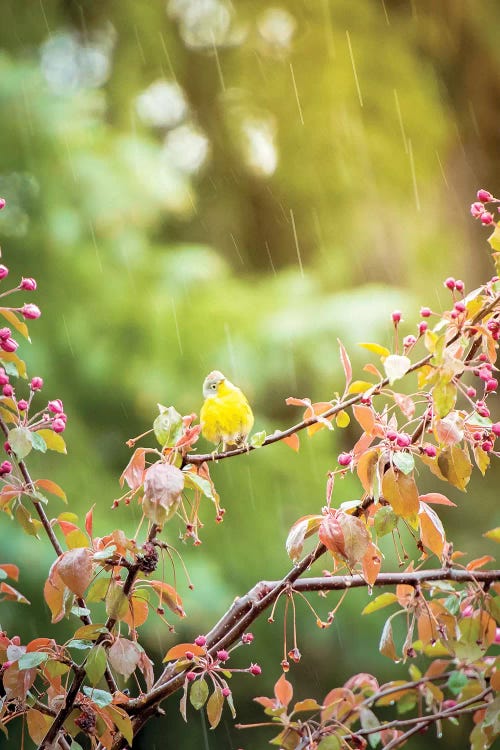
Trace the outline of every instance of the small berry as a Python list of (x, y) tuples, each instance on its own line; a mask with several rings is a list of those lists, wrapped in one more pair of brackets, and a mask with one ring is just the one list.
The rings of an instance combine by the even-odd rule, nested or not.
[(202, 635), (198, 635), (194, 642), (197, 646), (202, 647), (206, 644), (206, 637)]
[(432, 312), (429, 307), (422, 307), (420, 310), (420, 316), (426, 318), (431, 316)]
[(492, 194), (488, 191), (484, 189), (480, 189), (477, 193), (477, 200), (483, 203), (492, 202), (493, 198)]
[(0, 348), (4, 351), (10, 353), (15, 352), (18, 347), (18, 342), (12, 338), (8, 338), (4, 340), (0, 340)]
[(37, 305), (30, 303), (26, 303), (23, 307), (18, 310), (26, 319), (36, 319), (41, 316), (41, 312)]
[(195, 680), (196, 678), (196, 673), (192, 672), (188, 672), (186, 675), (186, 679), (190, 682)]
[(498, 380), (495, 378), (490, 378), (486, 383), (486, 391), (491, 392), (496, 390), (498, 386)]
[(453, 277), (449, 277), (445, 280), (444, 284), (448, 289), (453, 290), (455, 289), (455, 280)]
[[(242, 642), (243, 643), (248, 644), (252, 643), (254, 639), (254, 635), (250, 632), (246, 633), (244, 633), (241, 638)], [(500, 422), (499, 425), (500, 427)]]
[(461, 300), (454, 303), (454, 309), (458, 311), (459, 312), (464, 312), (466, 308), (466, 307), (465, 303)]
[(457, 319), (459, 314), (456, 310), (452, 310), (450, 316), (453, 320)]
[(21, 411), (25, 411), (28, 407), (28, 403), (26, 400), (22, 399), (18, 401), (18, 409)]
[(228, 687), (224, 687), (222, 690), (222, 693), (223, 697), (227, 698), (228, 697), (231, 695), (231, 691)]
[(0, 280), (4, 279), (8, 274), (9, 273), (9, 269), (4, 265), (0, 265)]
[(11, 397), (15, 391), (10, 383), (8, 383), (3, 386), (2, 391), (3, 395), (6, 397)]
[(388, 440), (393, 441), (397, 439), (398, 435), (397, 431), (393, 429), (388, 429), (386, 433), (386, 436)]
[(191, 651), (187, 650), (185, 653), (185, 655), (186, 659), (191, 660), (194, 658), (194, 653)]
[(487, 453), (492, 451), (493, 449), (493, 444), (490, 440), (485, 440), (481, 445), (482, 450)]
[(1, 476), (12, 473), (12, 466), (11, 462), (7, 461), (5, 461), (0, 464), (0, 474)]
[(473, 202), (470, 207), (470, 212), (473, 217), (476, 218), (480, 217), (485, 210), (484, 205), (480, 202)]
[(395, 324), (397, 324), (401, 321), (402, 317), (402, 314), (400, 310), (396, 310), (392, 312), (392, 319)]
[(468, 397), (473, 398), (477, 395), (476, 389), (472, 387), (468, 387), (466, 391)]
[(491, 373), (488, 367), (481, 367), (480, 369), (474, 372), (474, 374), (480, 378), (482, 380), (486, 382), (491, 378)]
[(10, 376), (6, 375), (5, 370), (2, 369), (4, 368), (1, 368), (0, 373), (0, 385), (2, 385), (2, 386), (8, 383), (9, 383), (9, 377)]
[(494, 218), (491, 212), (487, 211), (484, 211), (481, 215), (480, 220), (483, 225), (490, 225), (494, 222)]
[(435, 446), (433, 445), (427, 445), (424, 449), (425, 454), (429, 457), (433, 458), (437, 455), (437, 451)]
[(418, 327), (419, 335), (423, 335), (428, 328), (428, 324), (424, 321), (423, 321), (419, 323)]
[(496, 437), (500, 436), (500, 422), (497, 422), (491, 425), (491, 430)]
[(262, 669), (261, 668), (258, 664), (253, 664), (253, 662), (250, 666), (248, 671), (253, 675), (256, 676), (260, 675), (262, 673)]
[(455, 287), (458, 292), (463, 292), (465, 286), (463, 281), (461, 280), (456, 280), (455, 283)]
[(37, 283), (35, 279), (33, 278), (25, 278), (23, 277), (20, 284), (20, 289), (22, 289), (28, 291), (35, 291), (37, 288)]
[(229, 658), (229, 654), (226, 649), (222, 649), (218, 651), (216, 655), (219, 660), (219, 661), (224, 662), (228, 660)]
[(339, 465), (342, 466), (347, 466), (351, 463), (352, 459), (352, 455), (350, 453), (346, 453), (344, 452), (339, 455), (337, 459)]
[(63, 433), (66, 428), (66, 422), (58, 417), (52, 421), (52, 428), (55, 433)]
[(42, 389), (43, 387), (43, 380), (40, 376), (36, 376), (31, 379), (30, 387), (32, 391), (38, 391)]
[(372, 404), (372, 400), (371, 396), (362, 396), (360, 400), (361, 403), (365, 405), (370, 405)]
[(7, 327), (4, 327), (0, 328), (0, 340), (4, 340), (8, 339), (11, 335), (11, 329)]
[(477, 431), (473, 433), (472, 437), (474, 441), (478, 442), (482, 440), (483, 439), (483, 435), (481, 432)]
[(63, 402), (59, 399), (56, 399), (48, 402), (48, 410), (55, 414), (59, 414), (64, 411)]

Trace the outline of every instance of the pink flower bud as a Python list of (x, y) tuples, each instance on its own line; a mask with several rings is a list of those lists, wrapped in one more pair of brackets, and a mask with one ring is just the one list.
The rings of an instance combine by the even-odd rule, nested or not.
[(397, 431), (391, 428), (387, 430), (386, 435), (386, 436), (388, 440), (393, 441), (397, 439), (398, 435)]
[(253, 675), (256, 676), (260, 675), (262, 673), (262, 669), (261, 668), (258, 664), (253, 664), (253, 662), (250, 666), (248, 671)]
[(9, 377), (6, 373), (4, 369), (5, 368), (0, 368), (0, 385), (2, 386), (9, 382)]
[(484, 211), (481, 215), (480, 220), (483, 225), (490, 225), (494, 222), (494, 218), (492, 214), (488, 211)]
[(40, 318), (41, 312), (37, 305), (31, 303), (27, 303), (18, 311), (27, 319), (35, 319)]
[(0, 340), (0, 348), (4, 351), (10, 353), (15, 352), (18, 347), (18, 342), (12, 338), (8, 338), (4, 340)]
[(471, 204), (470, 208), (470, 212), (473, 217), (476, 218), (480, 217), (485, 210), (484, 205), (480, 202), (475, 202)]
[(448, 289), (453, 290), (455, 289), (455, 279), (452, 277), (448, 277), (444, 282), (444, 284)]
[(43, 380), (40, 376), (36, 376), (31, 379), (30, 387), (32, 391), (38, 391), (42, 389), (43, 385)]
[(227, 698), (228, 697), (231, 695), (231, 692), (229, 688), (228, 687), (224, 687), (222, 690), (222, 693), (223, 697)]
[(483, 417), (488, 418), (490, 417), (490, 412), (487, 406), (482, 406), (480, 407), (476, 407), (476, 410), (479, 415)]
[(4, 198), (0, 198), (0, 210), (1, 210), (5, 207), (6, 203), (5, 199)]
[(418, 328), (419, 335), (423, 335), (427, 330), (428, 328), (428, 324), (424, 321), (423, 321), (419, 323)]
[(437, 451), (435, 446), (433, 445), (427, 445), (424, 449), (425, 454), (429, 457), (433, 458), (437, 455)]
[(254, 639), (254, 635), (250, 632), (247, 632), (242, 635), (241, 639), (243, 644), (248, 644), (252, 643)]
[(461, 613), (463, 618), (464, 617), (470, 617), (474, 614), (474, 610), (471, 604), (465, 606)]
[(461, 280), (456, 280), (455, 283), (455, 287), (458, 292), (463, 292), (465, 286), (463, 281)]
[(5, 461), (0, 464), (0, 474), (1, 476), (12, 473), (12, 466), (11, 462), (7, 461)]
[(371, 396), (362, 396), (360, 400), (361, 403), (365, 405), (370, 405), (372, 404), (372, 400)]
[(193, 652), (188, 650), (188, 651), (185, 652), (185, 655), (186, 659), (191, 660), (194, 658), (194, 654)]
[(194, 642), (197, 646), (201, 647), (205, 646), (206, 642), (206, 637), (202, 635), (198, 635)]
[(26, 400), (22, 399), (20, 400), (19, 400), (17, 405), (19, 410), (21, 411), (25, 411), (28, 407), (28, 403)]
[(474, 398), (477, 394), (476, 389), (472, 387), (468, 387), (466, 391), (467, 395), (471, 398)]
[(495, 422), (497, 423), (492, 424), (491, 429), (493, 433), (496, 437), (500, 436), (500, 422)]
[(8, 274), (9, 273), (9, 269), (4, 265), (0, 265), (0, 280), (4, 279)]
[(443, 701), (442, 706), (443, 710), (451, 709), (455, 707), (457, 705), (457, 701), (452, 699), (447, 699)]
[(11, 452), (11, 448), (10, 444), (6, 441), (3, 446), (5, 452), (9, 454)]
[(420, 316), (425, 318), (430, 317), (430, 316), (432, 313), (431, 309), (428, 307), (422, 307), (420, 310)]
[(402, 448), (407, 447), (411, 445), (411, 438), (409, 434), (405, 433), (399, 433), (396, 441), (398, 446)]
[(64, 411), (63, 403), (60, 399), (56, 399), (48, 402), (48, 410), (55, 414), (58, 414)]
[(196, 678), (196, 673), (192, 672), (188, 672), (186, 675), (186, 679), (190, 682), (195, 680)]
[(216, 655), (219, 660), (219, 661), (224, 662), (228, 660), (229, 658), (229, 654), (226, 649), (222, 649), (218, 651)]
[(487, 440), (485, 440), (481, 445), (482, 450), (487, 453), (493, 450), (493, 444), (491, 441)]
[(339, 455), (337, 460), (340, 466), (347, 466), (351, 463), (352, 459), (352, 455), (350, 453), (346, 453), (344, 452)]
[(456, 302), (455, 301), (454, 307), (457, 312), (464, 312), (466, 308), (466, 307), (465, 303), (461, 300)]
[(472, 437), (474, 441), (478, 442), (483, 439), (483, 435), (481, 432), (477, 431), (473, 433)]
[(22, 289), (28, 291), (35, 291), (37, 288), (37, 283), (35, 279), (30, 277), (26, 278), (23, 277), (20, 283), (20, 289)]
[(10, 383), (8, 383), (3, 386), (2, 391), (3, 395), (6, 397), (11, 397), (15, 391)]
[(416, 337), (410, 334), (403, 338), (403, 346), (406, 348), (413, 346), (416, 342)]
[(52, 428), (55, 433), (63, 433), (66, 428), (66, 422), (63, 420), (57, 417), (52, 422)]
[(492, 392), (496, 390), (498, 386), (498, 380), (494, 378), (490, 378), (486, 383), (486, 391), (488, 392)]
[(1, 664), (1, 666), (2, 670), (6, 670), (14, 664), (15, 662), (11, 660), (8, 660)]
[(496, 644), (500, 644), (500, 628), (497, 627), (494, 641)]
[(7, 327), (4, 327), (0, 328), (0, 340), (4, 340), (8, 339), (11, 335), (11, 329)]
[(401, 321), (402, 317), (402, 314), (400, 310), (396, 310), (392, 312), (392, 319), (395, 324), (397, 324)]
[(494, 199), (493, 198), (492, 194), (488, 191), (484, 189), (480, 189), (477, 193), (477, 198), (479, 202), (486, 203), (490, 202)]

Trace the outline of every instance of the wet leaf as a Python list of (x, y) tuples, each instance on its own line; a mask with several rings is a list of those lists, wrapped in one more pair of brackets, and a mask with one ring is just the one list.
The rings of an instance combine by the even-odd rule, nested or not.
[(385, 372), (391, 386), (396, 380), (403, 378), (402, 377), (407, 373), (411, 366), (411, 361), (407, 356), (403, 355), (392, 354), (386, 357), (383, 363)]
[(115, 670), (127, 680), (137, 667), (139, 662), (141, 651), (137, 643), (128, 639), (119, 637), (114, 642), (108, 651), (108, 655), (111, 666)]
[(295, 432), (290, 435), (286, 436), (282, 438), (282, 442), (286, 443), (290, 447), (296, 452), (298, 452), (300, 448), (300, 442), (299, 437)]
[(90, 583), (92, 576), (92, 562), (91, 558), (92, 554), (89, 549), (80, 547), (67, 551), (60, 557), (56, 563), (58, 575), (67, 587), (78, 596), (82, 596)]
[(27, 428), (23, 427), (15, 427), (9, 431), (7, 439), (13, 451), (18, 459), (22, 460), (29, 454), (32, 449), (31, 431)]
[(65, 454), (67, 453), (66, 446), (64, 439), (60, 433), (56, 433), (49, 429), (42, 429), (37, 431), (37, 434), (42, 437), (48, 449)]
[(82, 689), (84, 694), (88, 696), (97, 707), (103, 708), (111, 704), (112, 700), (112, 695), (108, 692), (100, 689), (92, 688), (84, 685)]
[(369, 614), (392, 604), (398, 601), (398, 597), (394, 593), (390, 592), (385, 592), (374, 599), (367, 605), (364, 608), (361, 613), (362, 615)]
[(162, 447), (174, 447), (181, 437), (183, 432), (183, 426), (182, 417), (173, 406), (168, 407), (158, 404), (159, 412), (159, 416), (154, 420), (153, 427), (154, 433), (159, 443)]
[(443, 550), (446, 542), (445, 532), (441, 521), (435, 511), (424, 502), (420, 503), (419, 519), (421, 540), (424, 546), (429, 549), (441, 559), (443, 554)]
[(374, 519), (374, 528), (377, 536), (382, 537), (392, 532), (396, 527), (398, 523), (398, 517), (389, 505), (380, 507), (375, 514)]
[(465, 451), (457, 445), (453, 445), (445, 448), (438, 457), (438, 466), (443, 475), (449, 482), (460, 490), (465, 491), (471, 475), (472, 469), (471, 463)]
[(206, 707), (207, 716), (211, 729), (215, 729), (218, 724), (219, 724), (224, 703), (224, 698), (220, 686), (216, 685), (214, 691), (208, 699)]
[(418, 490), (413, 475), (407, 475), (397, 471), (391, 466), (384, 474), (382, 482), (382, 490), (384, 498), (391, 504), (395, 514), (407, 519), (411, 519), (417, 516), (419, 509), (419, 501)]
[(193, 643), (181, 643), (170, 648), (163, 659), (163, 662), (173, 661), (179, 659), (184, 659), (186, 652), (192, 652), (196, 656), (204, 656), (207, 650)]
[(107, 661), (105, 648), (101, 644), (97, 644), (91, 649), (87, 657), (85, 664), (85, 669), (88, 679), (93, 686), (97, 685), (103, 676), (106, 669)]
[(420, 501), (424, 502), (428, 504), (439, 504), (453, 507), (457, 507), (455, 503), (454, 503), (441, 493), (434, 493), (430, 493), (419, 495)]
[(28, 710), (26, 715), (28, 731), (30, 737), (35, 744), (39, 745), (45, 736), (53, 721), (53, 717), (47, 715), (33, 708)]
[(376, 343), (359, 343), (358, 345), (378, 355), (382, 358), (387, 358), (390, 354), (390, 350), (385, 347), (380, 345)]
[(191, 703), (193, 707), (197, 710), (201, 709), (204, 705), (208, 697), (209, 690), (206, 681), (202, 678), (195, 681), (191, 684), (191, 688), (189, 694), (189, 698)]
[(348, 387), (351, 381), (352, 377), (352, 368), (350, 360), (347, 352), (343, 344), (339, 338), (337, 340), (339, 345), (341, 362), (344, 371), (346, 388)]
[(383, 629), (379, 646), (379, 652), (391, 659), (396, 663), (400, 661), (400, 659), (397, 655), (393, 638), (391, 619), (389, 618), (386, 622)]
[(440, 379), (432, 390), (433, 406), (437, 417), (442, 418), (448, 415), (455, 405), (457, 396), (457, 387), (451, 382), (447, 382)]
[(414, 458), (412, 453), (402, 451), (398, 451), (393, 453), (392, 458), (392, 462), (396, 467), (400, 471), (405, 474), (410, 474), (414, 470), (415, 464)]
[(295, 562), (301, 556), (305, 539), (312, 535), (318, 530), (322, 520), (322, 516), (317, 515), (315, 516), (305, 516), (297, 520), (290, 530), (286, 542), (286, 547), (287, 553), (291, 560)]
[(280, 705), (287, 707), (289, 704), (293, 697), (293, 688), (290, 682), (286, 678), (283, 673), (275, 684), (274, 689), (274, 693), (276, 698)]

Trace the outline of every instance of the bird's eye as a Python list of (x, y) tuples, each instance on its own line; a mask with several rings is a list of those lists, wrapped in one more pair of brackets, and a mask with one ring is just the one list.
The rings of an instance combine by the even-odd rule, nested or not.
[(216, 389), (216, 383), (212, 383), (210, 387), (214, 390)]

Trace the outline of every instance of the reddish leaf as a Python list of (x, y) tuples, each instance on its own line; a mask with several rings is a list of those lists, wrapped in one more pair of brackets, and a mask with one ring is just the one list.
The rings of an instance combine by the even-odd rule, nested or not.
[(395, 402), (398, 406), (402, 412), (408, 419), (412, 419), (415, 412), (415, 404), (412, 398), (404, 394), (397, 393), (393, 393), (393, 397)]
[(373, 585), (380, 571), (382, 559), (381, 553), (378, 547), (373, 542), (369, 542), (368, 546), (362, 561), (363, 575), (368, 584)]
[(148, 603), (144, 598), (140, 597), (132, 596), (128, 603), (128, 611), (119, 618), (127, 624), (131, 629), (135, 629), (142, 625), (147, 620), (149, 612)]
[(422, 501), (428, 504), (439, 504), (448, 506), (457, 507), (455, 503), (454, 503), (441, 493), (432, 492), (432, 493), (423, 494), (419, 496), (420, 501)]
[(348, 388), (352, 378), (352, 368), (350, 360), (347, 352), (344, 346), (339, 338), (337, 340), (339, 345), (340, 351), (340, 356), (342, 364), (344, 371), (346, 383), (346, 388)]
[(363, 453), (359, 459), (356, 468), (359, 479), (364, 490), (369, 494), (373, 494), (373, 484), (376, 468), (379, 458), (379, 451), (376, 449), (372, 449)]
[(310, 399), (308, 398), (301, 399), (293, 397), (288, 397), (285, 401), (286, 405), (290, 405), (303, 406), (310, 407), (311, 403)]
[(344, 687), (338, 687), (329, 691), (325, 697), (322, 703), (324, 707), (321, 713), (321, 717), (322, 723), (333, 718), (340, 722), (349, 714), (356, 704), (356, 699), (352, 691)]
[(29, 604), (29, 601), (18, 591), (13, 587), (6, 583), (2, 581), (0, 584), (0, 592), (3, 596), (3, 598), (13, 601), (17, 601), (18, 603), (22, 603)]
[(40, 637), (33, 640), (27, 644), (26, 651), (28, 652), (32, 652), (40, 650), (45, 650), (53, 648), (56, 642), (53, 639), (45, 637)]
[(292, 561), (299, 559), (302, 553), (304, 541), (310, 536), (318, 530), (323, 518), (322, 516), (317, 515), (315, 516), (305, 516), (297, 520), (291, 528), (286, 541), (286, 549), (288, 554)]
[(334, 555), (338, 555), (344, 559), (346, 555), (345, 550), (343, 531), (338, 519), (334, 513), (328, 513), (323, 519), (319, 528), (318, 533), (319, 539), (324, 546)]
[(163, 659), (163, 662), (186, 658), (186, 652), (192, 652), (196, 656), (204, 656), (207, 650), (193, 643), (180, 643), (169, 649), (169, 650)]
[(158, 593), (161, 602), (166, 604), (172, 612), (182, 618), (186, 616), (186, 614), (183, 608), (182, 600), (174, 588), (170, 585), (161, 581), (152, 580), (148, 582), (154, 590)]
[(494, 561), (496, 559), (490, 555), (486, 555), (471, 561), (467, 564), (466, 569), (469, 570), (475, 570), (480, 568), (489, 563)]
[(358, 422), (362, 428), (367, 434), (371, 434), (374, 432), (376, 423), (373, 409), (371, 407), (363, 405), (353, 405), (353, 413), (355, 418)]
[(26, 717), (27, 719), (28, 732), (33, 742), (37, 745), (41, 743), (53, 721), (52, 717), (41, 712), (33, 708), (28, 710)]
[(292, 699), (293, 695), (293, 688), (290, 682), (286, 680), (286, 678), (283, 673), (275, 684), (274, 689), (274, 693), (279, 703), (283, 706), (287, 707)]
[(285, 443), (295, 451), (298, 452), (300, 447), (300, 442), (299, 437), (296, 433), (292, 433), (292, 434), (281, 439)]
[(419, 514), (420, 532), (422, 543), (433, 552), (441, 559), (446, 541), (444, 529), (441, 521), (435, 511), (424, 502), (421, 502)]
[(126, 481), (130, 489), (134, 491), (143, 485), (143, 478), (145, 467), (145, 456), (149, 449), (141, 448), (137, 448), (134, 452), (130, 460), (120, 478), (120, 485), (122, 488), (125, 481)]
[(86, 531), (90, 538), (91, 540), (93, 536), (93, 510), (95, 506), (94, 504), (92, 507), (87, 513), (85, 517), (85, 527)]
[(310, 437), (325, 427), (329, 429), (333, 429), (331, 423), (334, 418), (334, 415), (325, 418), (320, 416), (332, 408), (332, 404), (329, 402), (316, 402), (306, 409), (304, 413), (304, 420), (308, 420), (314, 416), (317, 417), (318, 421), (307, 428), (307, 433)]
[(56, 562), (57, 573), (65, 585), (74, 593), (78, 596), (82, 597), (92, 578), (92, 554), (90, 550), (86, 548), (74, 548), (62, 554)]
[(15, 581), (18, 581), (19, 575), (19, 569), (16, 565), (8, 563), (3, 563), (5, 564), (0, 564), (0, 568), (5, 572), (8, 577)]
[(43, 489), (48, 492), (55, 495), (61, 499), (65, 502), (67, 502), (67, 498), (65, 493), (61, 487), (57, 484), (51, 480), (45, 479), (39, 479), (34, 482), (35, 486)]
[(397, 655), (393, 638), (391, 619), (389, 618), (386, 622), (383, 629), (380, 641), (379, 648), (380, 653), (388, 657), (397, 663), (401, 660)]

